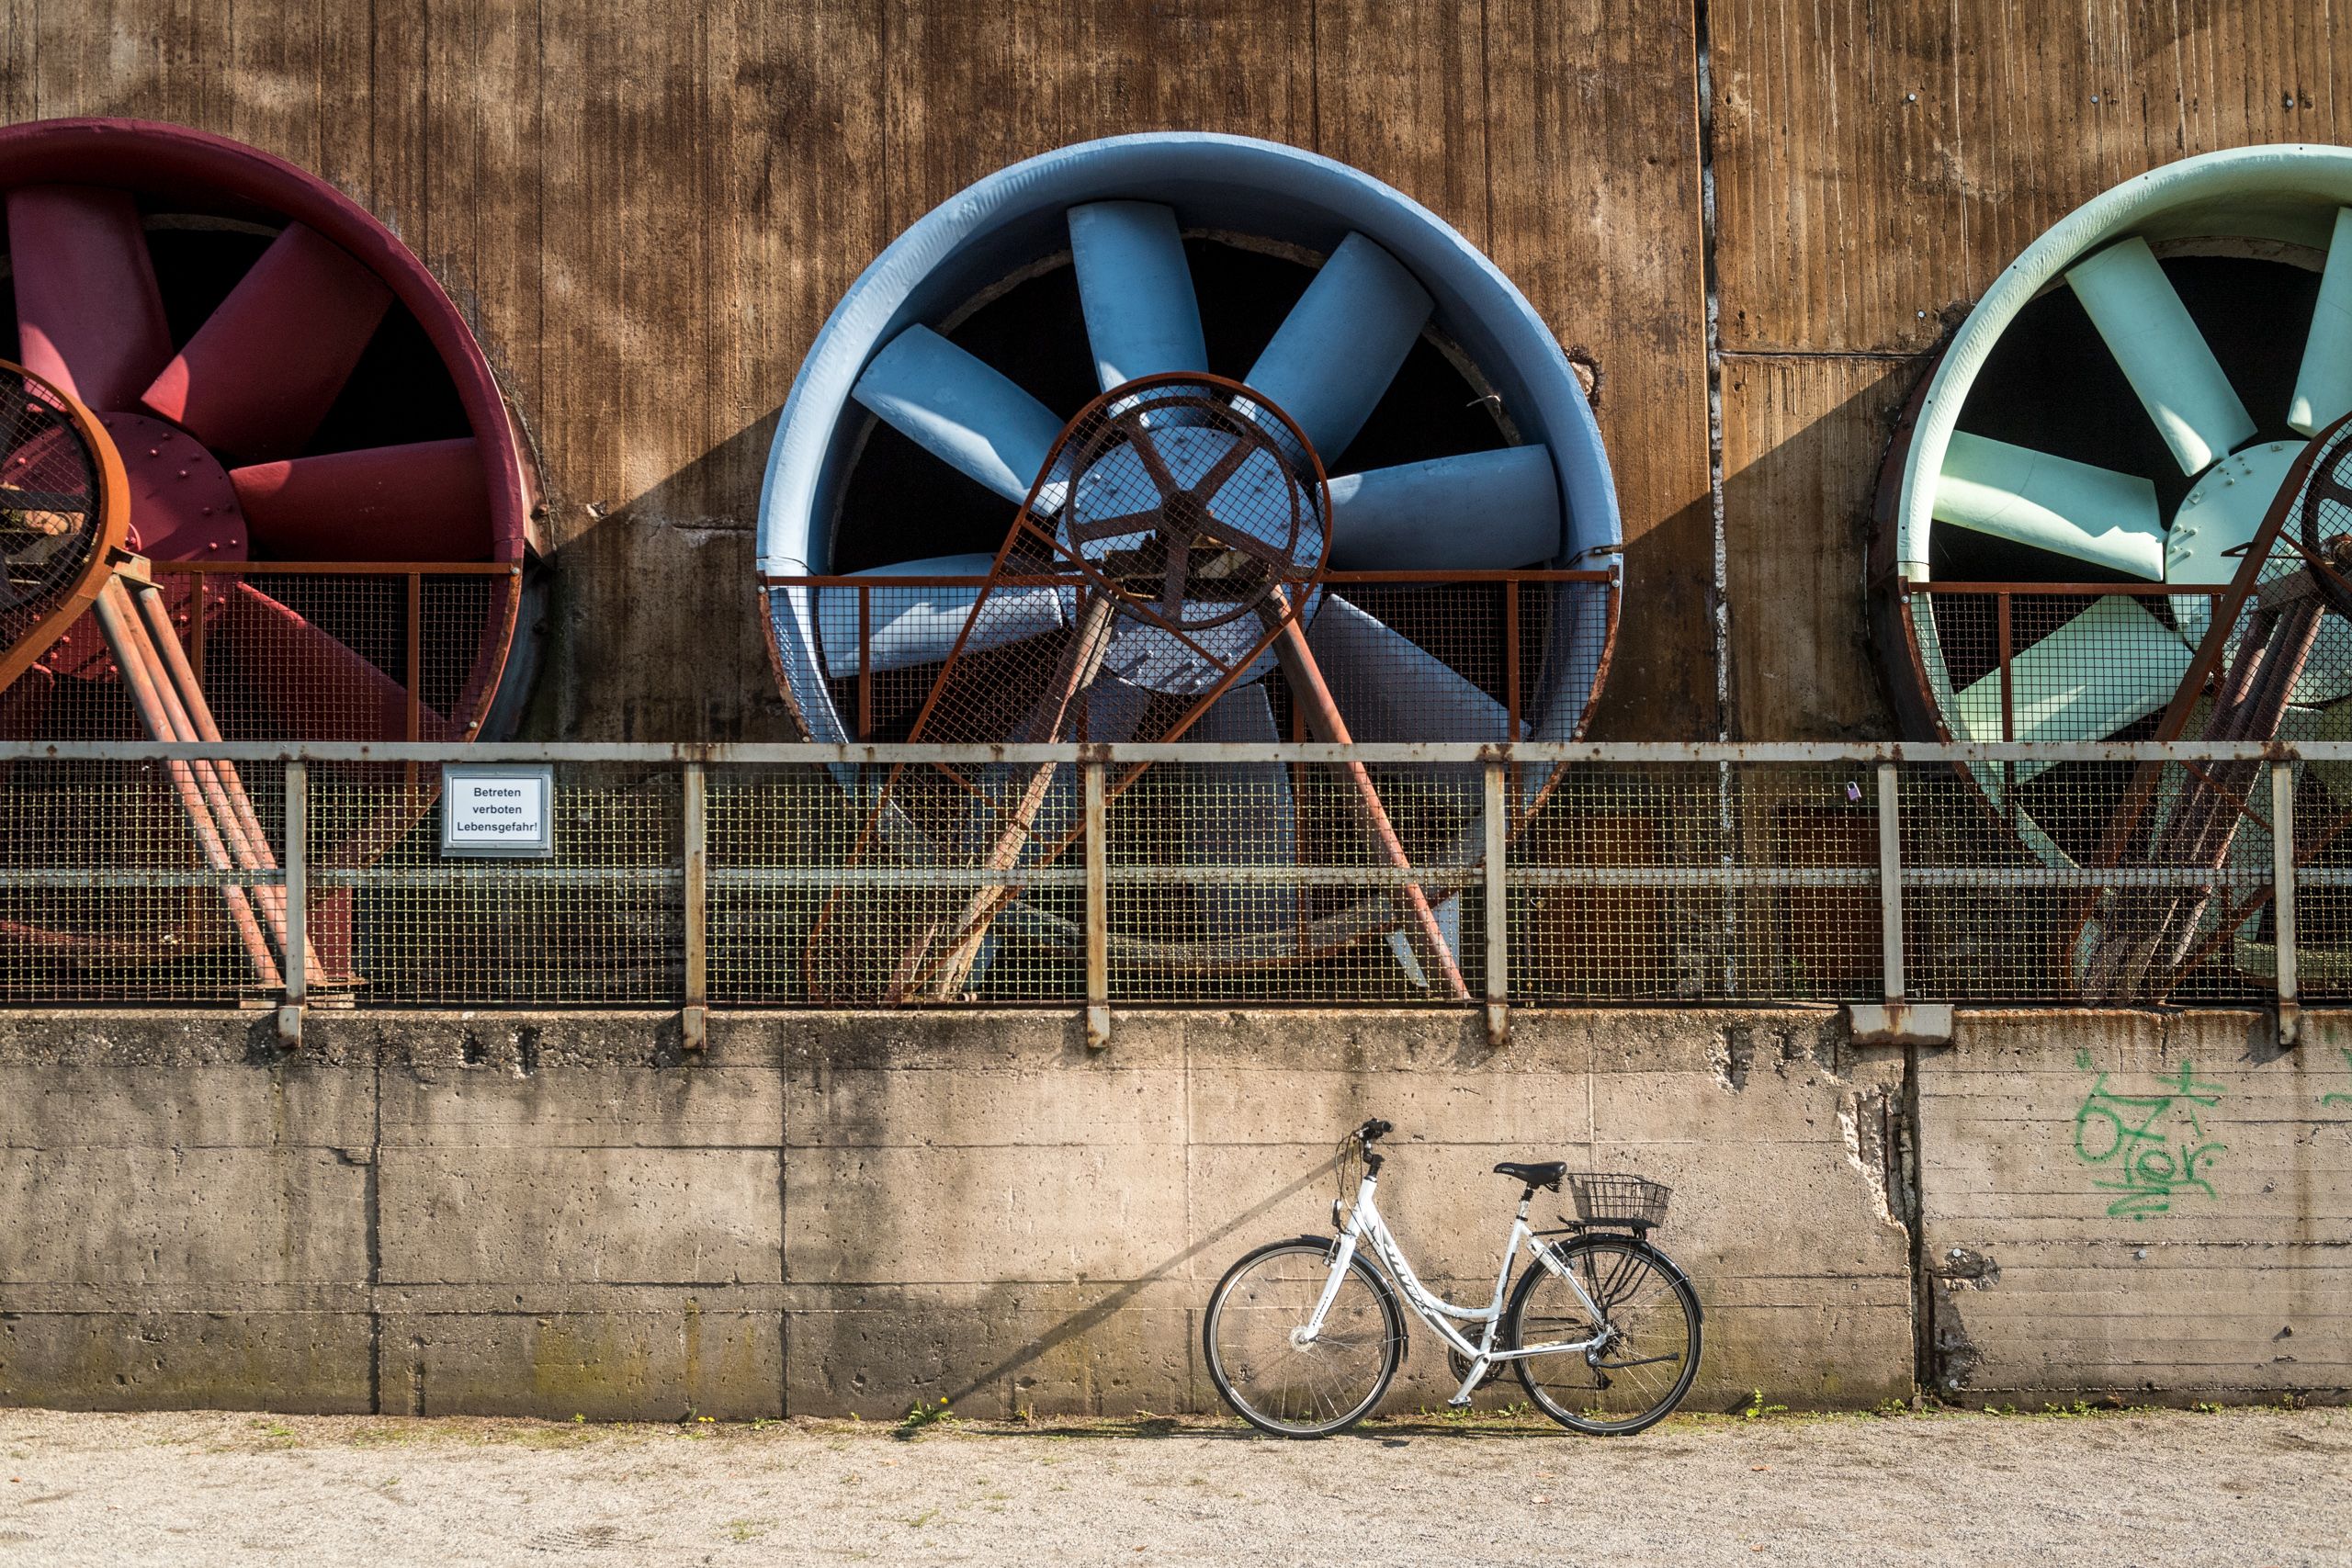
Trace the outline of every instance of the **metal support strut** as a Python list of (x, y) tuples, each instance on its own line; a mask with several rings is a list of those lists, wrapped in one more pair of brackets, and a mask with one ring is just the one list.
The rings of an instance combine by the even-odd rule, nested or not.
[[(173, 760), (165, 767), (208, 868), (236, 879), (220, 889), (233, 925), (260, 987), (289, 991), (289, 1006), (302, 1001), (281, 973), (277, 954), (302, 953), (301, 961), (287, 964), (299, 981), (317, 968), (316, 953), (307, 951), (302, 923), (289, 919), (290, 893), (277, 885), (277, 863), (233, 762)], [(143, 726), (153, 739), (169, 742), (218, 742), (222, 739), (153, 584), (146, 578), (143, 560), (126, 557), (98, 592), (94, 607), (99, 628)]]

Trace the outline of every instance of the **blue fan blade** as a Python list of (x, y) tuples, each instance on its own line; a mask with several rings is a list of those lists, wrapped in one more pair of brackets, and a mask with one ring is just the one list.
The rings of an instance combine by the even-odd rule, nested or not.
[(1503, 705), (1411, 640), (1336, 593), (1326, 595), (1308, 629), (1308, 644), (1352, 738), (1357, 741), (1439, 740), (1498, 741), (1507, 739), (1508, 715)]
[(1244, 379), (1298, 424), (1327, 466), (1335, 461), (1358, 434), (1411, 348), (1433, 309), (1432, 299), (1398, 261), (1363, 234), (1351, 232), (1332, 254)]
[(870, 361), (853, 391), (856, 400), (886, 423), (960, 471), (1012, 502), (1025, 502), (1064, 423), (1032, 395), (999, 372), (924, 326), (917, 325), (901, 332)]
[(1068, 216), (1077, 280), (1100, 387), (1105, 390), (1151, 374), (1207, 370), (1208, 361), (1198, 306), (1173, 210), (1162, 205), (1109, 200), (1071, 209)]
[[(865, 592), (871, 671), (880, 672), (944, 660), (954, 648), (980, 594), (978, 586), (908, 586), (890, 582), (893, 577), (986, 577), (994, 566), (994, 556), (972, 555), (902, 562), (854, 574), (875, 580), (873, 588)], [(990, 592), (963, 646), (967, 653), (1000, 648), (1065, 626), (1060, 593), (1052, 588), (1000, 588)], [(817, 589), (817, 617), (828, 676), (849, 679), (859, 671), (859, 590), (848, 588)]]
[(1336, 570), (1505, 570), (1552, 561), (1561, 551), (1561, 514), (1558, 488), (1549, 451), (1541, 445), (1479, 452), (1363, 472), (1329, 480), (1333, 525), (1330, 565)]

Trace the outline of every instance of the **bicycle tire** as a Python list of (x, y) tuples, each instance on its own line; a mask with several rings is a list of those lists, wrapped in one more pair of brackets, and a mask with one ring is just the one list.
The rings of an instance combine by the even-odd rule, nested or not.
[[(1236, 1262), (1216, 1286), (1204, 1316), (1203, 1337), (1206, 1366), (1220, 1398), (1245, 1421), (1262, 1431), (1287, 1438), (1318, 1438), (1343, 1431), (1375, 1408), (1402, 1362), (1407, 1339), (1402, 1310), (1387, 1282), (1357, 1253), (1321, 1337), (1310, 1346), (1289, 1340), (1282, 1324), (1295, 1317), (1301, 1326), (1328, 1279), (1336, 1238), (1304, 1235), (1261, 1246)], [(1257, 1364), (1269, 1356), (1283, 1365), (1284, 1380), (1272, 1381), (1274, 1368)], [(1268, 1314), (1261, 1325), (1250, 1325), (1239, 1315), (1244, 1309)], [(1285, 1380), (1293, 1373), (1309, 1377), (1309, 1386), (1297, 1386)], [(1299, 1266), (1285, 1272), (1277, 1266), (1287, 1257)]]
[[(1596, 1436), (1629, 1437), (1654, 1425), (1679, 1405), (1695, 1378), (1703, 1347), (1702, 1312), (1690, 1280), (1664, 1253), (1639, 1237), (1594, 1232), (1552, 1247), (1549, 1253), (1572, 1269), (1623, 1339), (1596, 1350), (1518, 1359), (1512, 1364), (1532, 1401), (1552, 1419), (1573, 1431)], [(1507, 1347), (1589, 1337), (1597, 1329), (1571, 1290), (1540, 1261), (1523, 1273), (1508, 1308), (1502, 1337)], [(1621, 1400), (1634, 1393), (1642, 1403), (1623, 1415), (1598, 1416), (1597, 1407), (1612, 1394)], [(1645, 1367), (1668, 1365), (1669, 1359), (1680, 1363), (1671, 1382), (1661, 1383), (1651, 1375), (1624, 1376)], [(1542, 1365), (1582, 1369), (1584, 1382), (1568, 1373), (1547, 1378)], [(1532, 1340), (1525, 1336), (1532, 1303), (1538, 1324), (1564, 1325), (1543, 1328)], [(1614, 1321), (1622, 1314), (1646, 1320), (1637, 1325)]]

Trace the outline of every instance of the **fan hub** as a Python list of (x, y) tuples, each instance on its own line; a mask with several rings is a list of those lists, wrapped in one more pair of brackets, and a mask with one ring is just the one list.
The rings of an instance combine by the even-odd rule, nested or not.
[(2222, 585), (2233, 579), (2241, 559), (2234, 552), (2250, 541), (2288, 474), (2310, 443), (2301, 441), (2276, 441), (2256, 445), (2222, 457), (2200, 476), (2172, 518), (2165, 542), (2165, 581), (2191, 585)]
[[(2166, 539), (2166, 581), (2187, 585), (2222, 585), (2233, 580), (2243, 559), (2236, 552), (2251, 540), (2292, 468), (2312, 443), (2300, 439), (2261, 443), (2227, 455), (2206, 470), (2176, 512)], [(2352, 693), (2352, 651), (2338, 629), (2325, 630), (2297, 686), (2294, 701), (2306, 705), (2332, 703)], [(2182, 595), (2170, 602), (2182, 636), (2193, 644), (2202, 639), (2210, 623), (2212, 601), (2203, 595)]]
[(130, 510), (127, 547), (152, 559), (168, 561), (247, 559), (247, 528), (226, 469), (202, 444), (167, 422), (140, 413), (112, 412), (100, 415), (100, 423), (121, 457), (128, 484)]
[[(1055, 536), (1060, 547), (1103, 571), (1158, 618), (1124, 617), (1104, 657), (1103, 669), (1137, 686), (1179, 695), (1206, 691), (1261, 644), (1267, 629), (1259, 610), (1285, 570), (1305, 576), (1324, 555), (1329, 519), (1306, 496), (1277, 437), (1236, 407), (1199, 400), (1199, 392), (1161, 388), (1159, 406), (1119, 412), (1074, 453), (1078, 475), (1057, 499)], [(1265, 654), (1238, 679), (1254, 679), (1272, 665)], [(1122, 389), (1100, 400), (1117, 408)]]

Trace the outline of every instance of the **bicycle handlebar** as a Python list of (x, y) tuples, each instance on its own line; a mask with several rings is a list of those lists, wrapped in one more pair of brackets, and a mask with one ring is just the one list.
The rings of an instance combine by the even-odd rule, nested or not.
[(1366, 1145), (1394, 1131), (1392, 1122), (1375, 1118), (1367, 1121), (1358, 1131), (1358, 1137)]

